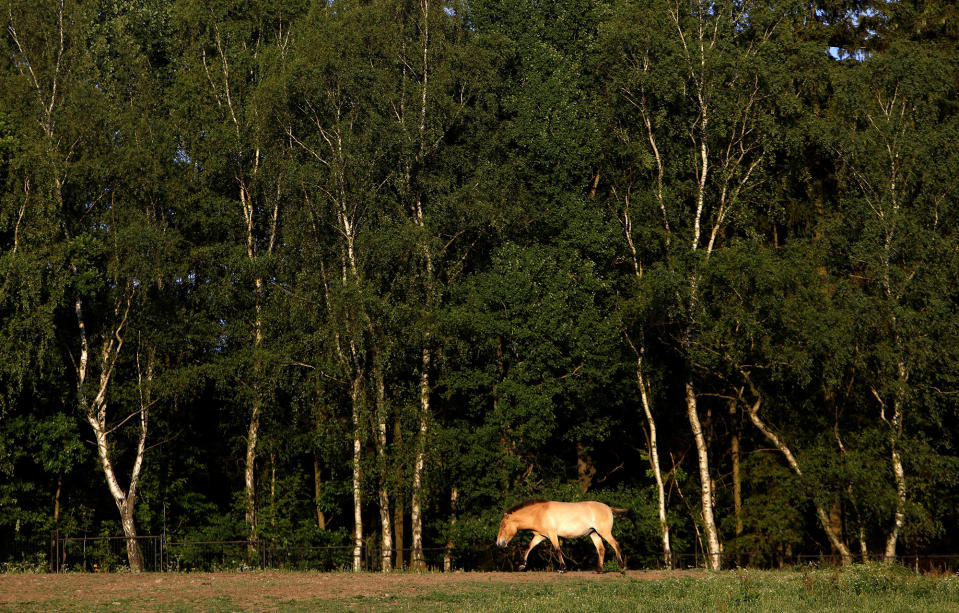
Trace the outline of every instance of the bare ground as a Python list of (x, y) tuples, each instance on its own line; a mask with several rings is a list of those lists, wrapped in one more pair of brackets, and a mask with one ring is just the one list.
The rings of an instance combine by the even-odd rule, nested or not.
[[(0, 608), (6, 609), (28, 604), (34, 607), (55, 606), (67, 603), (87, 607), (108, 607), (133, 600), (139, 605), (152, 607), (189, 606), (222, 598), (239, 607), (262, 610), (274, 607), (279, 603), (290, 603), (358, 598), (388, 598), (392, 596), (413, 596), (454, 587), (461, 589), (485, 589), (508, 585), (532, 583), (541, 584), (567, 582), (571, 579), (606, 582), (623, 581), (619, 573), (570, 572), (563, 575), (550, 572), (508, 572), (398, 573), (386, 574), (334, 572), (330, 573), (265, 571), (236, 573), (195, 573), (93, 574), (79, 573), (55, 574), (0, 574)], [(687, 575), (694, 571), (628, 571), (629, 578), (651, 580)]]

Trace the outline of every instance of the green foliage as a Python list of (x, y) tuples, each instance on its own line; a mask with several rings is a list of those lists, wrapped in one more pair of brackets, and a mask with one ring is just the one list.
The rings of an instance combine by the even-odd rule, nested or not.
[[(503, 509), (524, 498), (597, 499), (634, 510), (615, 524), (630, 559), (658, 567), (662, 551), (646, 407), (655, 421), (674, 553), (694, 554), (701, 545), (701, 486), (685, 400), (689, 389), (698, 403), (725, 551), (758, 563), (830, 550), (819, 511), (833, 517), (851, 550), (882, 551), (899, 513), (898, 553), (954, 553), (959, 525), (959, 375), (958, 101), (955, 8), (935, 0), (868, 1), (722, 0), (717, 2), (476, 0), (472, 2), (99, 0), (79, 3), (4, 1), (0, 88), (0, 561), (31, 559), (16, 547), (46, 551), (49, 530), (98, 535), (120, 529), (85, 412), (101, 392), (112, 460), (122, 488), (128, 487), (144, 405), (149, 426), (135, 515), (140, 531), (203, 539), (246, 539), (245, 467), (252, 461), (256, 535), (282, 545), (347, 546), (352, 526), (354, 439), (366, 539), (379, 542), (381, 492), (406, 516), (406, 544), (420, 443), (426, 545), (452, 548), (461, 565), (490, 566), (506, 560), (487, 554)], [(807, 577), (831, 607), (852, 602), (850, 594), (911, 595), (910, 581), (871, 568)], [(688, 583), (689, 604), (761, 610), (778, 588), (746, 573), (711, 584)], [(742, 512), (734, 516), (732, 437), (736, 436)], [(183, 552), (180, 567), (202, 567), (202, 551)], [(786, 580), (783, 593), (810, 600), (816, 595)], [(249, 564), (242, 546), (217, 564)], [(588, 559), (591, 545), (585, 538), (570, 553)]]

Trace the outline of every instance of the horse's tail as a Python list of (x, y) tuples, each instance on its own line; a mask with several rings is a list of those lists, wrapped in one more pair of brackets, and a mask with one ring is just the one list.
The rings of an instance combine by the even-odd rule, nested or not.
[(615, 515), (620, 516), (626, 516), (632, 514), (632, 510), (627, 508), (620, 508), (610, 507), (611, 512)]

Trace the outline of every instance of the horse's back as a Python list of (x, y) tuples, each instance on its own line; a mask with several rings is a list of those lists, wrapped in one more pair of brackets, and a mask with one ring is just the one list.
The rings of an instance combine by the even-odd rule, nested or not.
[(551, 501), (544, 503), (544, 520), (551, 525), (559, 536), (566, 538), (573, 538), (585, 535), (596, 529), (608, 528), (612, 523), (612, 511), (608, 505), (596, 501), (568, 502)]

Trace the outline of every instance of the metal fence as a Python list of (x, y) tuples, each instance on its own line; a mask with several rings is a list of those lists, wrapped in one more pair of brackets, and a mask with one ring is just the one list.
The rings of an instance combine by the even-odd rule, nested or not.
[[(169, 540), (161, 535), (135, 536), (144, 571), (214, 571), (268, 569), (311, 570), (327, 571), (353, 568), (353, 549), (352, 545), (330, 546), (305, 546), (261, 540)], [(50, 538), (50, 572), (110, 572), (128, 568), (127, 549), (129, 538), (120, 536), (72, 536), (54, 531)], [(431, 570), (458, 569), (480, 571), (517, 570), (525, 545), (515, 544), (505, 550), (491, 545), (464, 549), (442, 547), (424, 548), (422, 566)], [(840, 567), (843, 563), (843, 557), (829, 553), (787, 555), (782, 552), (755, 552), (721, 553), (721, 567), (726, 569), (741, 568), (771, 569), (777, 568)], [(894, 561), (917, 572), (959, 573), (959, 555), (898, 555), (892, 560), (881, 555), (865, 560), (858, 556), (848, 561), (858, 563), (865, 561)], [(570, 569), (593, 570), (596, 552), (589, 546), (564, 547), (564, 556)], [(529, 556), (530, 568), (552, 570), (558, 569), (558, 558), (550, 546), (536, 548)], [(702, 553), (674, 553), (668, 567), (675, 569), (706, 568), (707, 560)], [(365, 542), (361, 551), (361, 569), (378, 572), (382, 565), (382, 549)], [(666, 568), (661, 560), (626, 560), (630, 568)], [(403, 549), (404, 567), (410, 568), (413, 556), (412, 549)], [(607, 568), (615, 567), (615, 556), (607, 555)]]
[[(276, 543), (268, 540), (169, 540), (161, 535), (145, 535), (136, 537), (69, 535), (53, 531), (50, 542), (50, 571), (56, 573), (73, 571), (90, 572), (111, 572), (129, 568), (127, 552), (128, 542), (134, 539), (139, 550), (144, 570), (161, 572), (266, 569), (312, 570), (328, 571), (353, 568), (353, 546), (306, 546)], [(361, 552), (361, 568), (371, 571), (381, 570), (382, 549), (364, 543)], [(449, 552), (448, 548), (423, 548), (423, 562), (427, 569), (442, 570)], [(403, 552), (404, 566), (409, 567), (413, 559), (413, 550), (405, 548)]]
[[(853, 555), (844, 560), (843, 556), (835, 553), (803, 554), (785, 554), (781, 552), (769, 552), (753, 551), (720, 554), (721, 568), (726, 569), (744, 568), (767, 569), (786, 569), (816, 567), (832, 568), (841, 566), (845, 563), (859, 564), (871, 562), (893, 562), (917, 572), (930, 572), (955, 573), (959, 572), (959, 554), (908, 554), (889, 557), (882, 554), (869, 555), (865, 559), (860, 555)], [(671, 568), (676, 569), (708, 568), (708, 560), (702, 553), (680, 554), (673, 553)]]
[(163, 570), (163, 540), (161, 536), (140, 536), (130, 539), (120, 536), (73, 536), (61, 534), (56, 532), (52, 533), (50, 548), (50, 572), (80, 571), (91, 572), (109, 572), (128, 567), (127, 545), (129, 540), (135, 540), (140, 552), (144, 570), (153, 571)]

